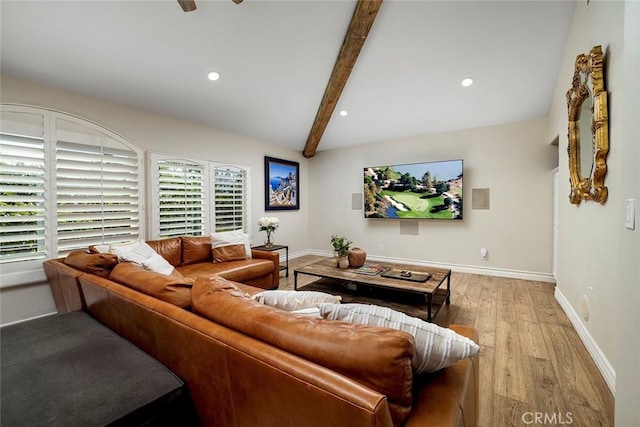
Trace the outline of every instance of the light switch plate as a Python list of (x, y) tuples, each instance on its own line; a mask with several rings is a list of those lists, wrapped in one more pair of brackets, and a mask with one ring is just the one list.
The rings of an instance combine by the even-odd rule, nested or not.
[(635, 230), (635, 199), (625, 199), (625, 227), (628, 229)]

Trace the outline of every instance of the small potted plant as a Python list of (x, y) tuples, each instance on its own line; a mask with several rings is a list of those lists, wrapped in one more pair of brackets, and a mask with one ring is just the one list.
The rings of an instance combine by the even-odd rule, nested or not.
[(353, 242), (342, 236), (333, 235), (331, 238), (331, 243), (334, 249), (337, 259), (338, 266), (341, 268), (348, 268), (349, 262), (347, 257), (349, 252), (350, 247)]

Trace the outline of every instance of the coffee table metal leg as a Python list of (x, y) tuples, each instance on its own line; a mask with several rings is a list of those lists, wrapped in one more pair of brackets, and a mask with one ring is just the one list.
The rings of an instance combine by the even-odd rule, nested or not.
[(288, 279), (289, 275), (289, 250), (288, 245), (285, 249), (286, 253), (286, 263), (287, 261), (286, 270), (286, 276)]
[(427, 305), (427, 321), (430, 322), (432, 321), (432, 295), (431, 293), (427, 293), (426, 295)]
[(449, 271), (449, 272), (447, 275), (447, 291), (446, 304), (449, 305), (450, 305), (450, 296), (451, 294), (450, 289), (450, 285), (451, 271)]
[(298, 271), (297, 273), (297, 271), (294, 271), (294, 290), (298, 291), (297, 290)]

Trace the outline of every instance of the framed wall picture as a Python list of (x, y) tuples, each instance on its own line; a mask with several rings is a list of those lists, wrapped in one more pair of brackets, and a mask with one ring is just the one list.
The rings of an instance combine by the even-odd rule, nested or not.
[(299, 163), (265, 156), (265, 210), (296, 210), (300, 209), (299, 179)]

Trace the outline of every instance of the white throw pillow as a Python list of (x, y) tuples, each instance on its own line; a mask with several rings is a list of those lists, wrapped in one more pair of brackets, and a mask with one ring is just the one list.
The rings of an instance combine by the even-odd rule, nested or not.
[[(110, 253), (117, 255), (120, 261), (130, 261), (124, 258), (126, 255), (140, 247), (144, 242), (140, 240), (136, 240), (132, 241), (120, 243), (115, 243), (110, 245)], [(137, 263), (141, 265), (141, 261)]]
[(153, 256), (153, 254), (156, 254), (155, 250), (149, 246), (146, 242), (141, 242), (131, 250), (125, 250), (121, 255), (124, 260), (140, 265), (145, 261)]
[(288, 311), (296, 311), (309, 308), (316, 308), (320, 303), (339, 304), (342, 297), (321, 292), (313, 291), (296, 291), (274, 290), (270, 290), (254, 294), (251, 298), (261, 303)]
[(120, 244), (111, 244), (111, 252), (117, 255), (119, 260), (131, 262), (151, 271), (157, 272), (165, 275), (169, 275), (173, 272), (174, 268), (169, 262), (156, 252), (153, 248), (143, 241), (136, 241)]
[(450, 329), (442, 327), (385, 307), (361, 304), (319, 304), (320, 316), (330, 320), (337, 320), (396, 329), (410, 333), (414, 338), (415, 351), (412, 363), (413, 371), (418, 374), (432, 372), (451, 366), (466, 358), (475, 356), (479, 350), (479, 346), (472, 340), (457, 333)]
[(154, 251), (154, 253), (148, 258), (142, 262), (142, 266), (146, 269), (152, 271), (165, 275), (170, 275), (174, 272), (174, 267), (165, 259), (161, 255)]
[(239, 245), (244, 245), (244, 249), (246, 254), (246, 259), (252, 259), (249, 234), (244, 233), (242, 229), (225, 232), (211, 232), (212, 250), (213, 250), (230, 246)]

